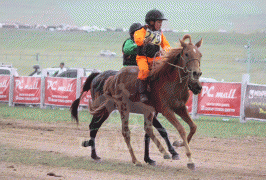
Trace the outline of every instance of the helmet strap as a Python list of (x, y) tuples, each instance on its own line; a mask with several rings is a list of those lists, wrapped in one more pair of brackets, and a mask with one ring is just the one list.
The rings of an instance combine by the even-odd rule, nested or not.
[[(148, 25), (149, 29), (154, 30), (155, 30), (155, 21), (150, 21)], [(154, 23), (151, 23), (152, 22)]]

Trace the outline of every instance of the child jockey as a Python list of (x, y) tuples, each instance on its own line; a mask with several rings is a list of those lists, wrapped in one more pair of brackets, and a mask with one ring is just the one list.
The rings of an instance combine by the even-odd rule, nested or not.
[(137, 30), (134, 34), (134, 40), (138, 47), (136, 59), (139, 70), (137, 85), (138, 85), (138, 90), (140, 94), (140, 101), (144, 103), (148, 101), (148, 98), (146, 94), (147, 84), (147, 78), (149, 75), (149, 65), (151, 65), (154, 59), (156, 60), (160, 59), (160, 47), (161, 45), (162, 49), (167, 51), (170, 47), (170, 46), (168, 42), (162, 32), (161, 29), (162, 24), (163, 20), (166, 20), (162, 12), (158, 11), (160, 10), (153, 9), (148, 12), (145, 17), (145, 21), (147, 25), (143, 26), (140, 30)]
[(123, 44), (122, 48), (123, 58), (123, 66), (137, 66), (136, 60), (137, 50), (137, 46), (134, 41), (134, 33), (135, 31), (140, 29), (143, 26), (139, 23), (134, 23), (130, 26), (129, 30), (130, 38), (126, 39), (124, 43)]

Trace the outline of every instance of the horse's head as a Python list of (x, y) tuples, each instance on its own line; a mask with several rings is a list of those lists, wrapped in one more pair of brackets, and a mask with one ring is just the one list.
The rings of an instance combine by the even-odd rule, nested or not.
[[(201, 91), (202, 87), (199, 81), (199, 79), (202, 74), (200, 67), (200, 62), (202, 55), (199, 50), (198, 48), (200, 47), (202, 43), (202, 39), (194, 45), (191, 41), (191, 36), (189, 35), (185, 35), (183, 38), (183, 40), (180, 40), (181, 45), (183, 48), (183, 52), (182, 52), (180, 60), (182, 60), (178, 63), (181, 63), (180, 66), (184, 67), (184, 68), (187, 72), (191, 74), (188, 85), (191, 91), (195, 94), (199, 94)], [(183, 42), (187, 39), (189, 39), (189, 43), (187, 43)]]
[[(194, 45), (191, 41), (191, 36), (189, 35), (185, 35), (183, 38), (183, 40), (180, 40), (181, 46), (183, 47), (183, 51), (181, 55), (181, 66), (185, 67), (191, 74), (191, 78), (194, 79), (199, 79), (199, 78), (202, 74), (200, 67), (200, 62), (202, 55), (198, 49), (201, 45), (202, 43), (202, 39)], [(183, 42), (187, 39), (189, 39), (189, 43), (187, 43)]]
[[(152, 70), (151, 75), (152, 79), (157, 79), (161, 76), (163, 76), (166, 74), (171, 74), (172, 71), (176, 71), (179, 73), (177, 73), (179, 77), (179, 83), (186, 82), (181, 80), (188, 78), (188, 86), (191, 91), (195, 94), (197, 94), (201, 92), (202, 87), (199, 81), (199, 79), (202, 74), (200, 67), (200, 62), (202, 55), (199, 50), (198, 48), (200, 47), (202, 43), (202, 39), (194, 45), (191, 41), (191, 36), (189, 35), (185, 35), (181, 41), (180, 39), (181, 47), (171, 49), (163, 55), (162, 60), (157, 62), (159, 64), (154, 63), (155, 65)], [(189, 43), (185, 43), (185, 39), (189, 39)]]

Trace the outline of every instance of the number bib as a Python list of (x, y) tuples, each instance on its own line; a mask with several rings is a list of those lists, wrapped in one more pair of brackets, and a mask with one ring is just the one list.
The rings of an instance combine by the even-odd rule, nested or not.
[(152, 31), (149, 29), (147, 29), (146, 32), (145, 38), (151, 37), (152, 39), (151, 43), (156, 45), (160, 45), (161, 43), (161, 35), (162, 35), (161, 31)]

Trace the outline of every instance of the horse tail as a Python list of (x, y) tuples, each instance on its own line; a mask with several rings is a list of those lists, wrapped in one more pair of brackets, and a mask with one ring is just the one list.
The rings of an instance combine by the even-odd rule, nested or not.
[(93, 102), (89, 101), (89, 110), (90, 114), (94, 115), (99, 116), (104, 114), (107, 109), (107, 111), (111, 110), (112, 111), (113, 109), (111, 105), (112, 103), (109, 101), (113, 101), (114, 103), (113, 99), (114, 99), (111, 94), (111, 88), (113, 91), (113, 87), (114, 75), (113, 76), (109, 76), (105, 81), (103, 88), (103, 91), (104, 93), (95, 98)]
[(108, 101), (105, 97), (104, 95), (99, 96), (101, 97), (97, 97), (100, 99), (98, 99), (92, 103), (90, 99), (89, 102), (89, 109), (88, 107), (89, 113), (92, 115), (94, 115), (98, 116), (103, 115), (105, 108), (106, 110), (106, 105), (108, 102)]
[(95, 73), (91, 73), (90, 76), (89, 75), (85, 82), (83, 86), (83, 91), (81, 92), (89, 91), (91, 88), (91, 83), (94, 78), (101, 73), (98, 72), (93, 72)]
[(89, 91), (91, 88), (91, 83), (94, 78), (101, 73), (97, 72), (94, 72), (96, 73), (93, 73), (89, 76), (88, 77), (85, 82), (83, 86), (82, 92), (81, 93), (78, 99), (75, 100), (72, 104), (70, 108), (71, 113), (71, 117), (76, 120), (77, 124), (79, 124), (78, 114), (78, 110), (77, 110), (84, 93), (85, 92)]

